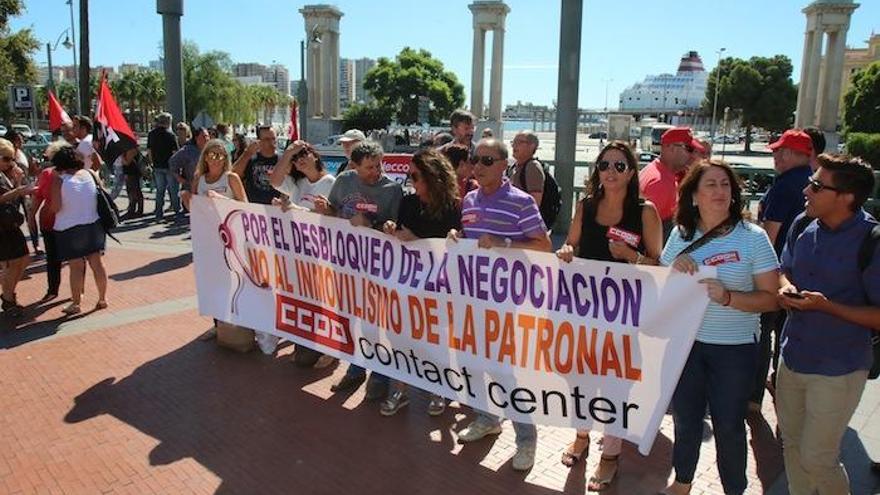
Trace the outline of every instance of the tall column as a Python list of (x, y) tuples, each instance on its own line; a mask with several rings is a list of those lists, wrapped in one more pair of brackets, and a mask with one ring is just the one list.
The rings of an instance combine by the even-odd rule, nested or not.
[(165, 80), (166, 100), (167, 108), (176, 122), (184, 122), (186, 117), (185, 110), (185, 98), (182, 73), (182, 59), (181, 40), (180, 19), (183, 14), (183, 0), (157, 0), (157, 13), (162, 14), (163, 24), (163, 37), (164, 57), (163, 64)]
[(577, 134), (577, 117), (578, 107), (580, 50), (581, 44), (583, 0), (561, 0), (561, 11), (556, 122), (555, 177), (562, 188), (562, 206), (553, 232), (560, 233), (568, 232), (572, 218), (574, 174)]
[(484, 59), (485, 45), (485, 30), (475, 24), (474, 30), (472, 69), (471, 94), (471, 113), (478, 119), (482, 118), (483, 100), (484, 77), (485, 65)]
[(502, 113), (502, 83), (503, 79), (502, 75), (504, 42), (504, 35), (505, 31), (503, 26), (497, 26), (493, 32), (493, 48), (491, 72), (490, 93), (490, 101), (489, 118), (496, 122), (500, 122)]
[(332, 67), (334, 37), (332, 33), (327, 33), (324, 38), (321, 48), (321, 88), (323, 100), (322, 109), (324, 118), (334, 117), (332, 110), (333, 104), (333, 99), (338, 100), (338, 85), (332, 86), (333, 76), (333, 72), (338, 72), (338, 63)]
[(310, 104), (309, 113), (310, 118), (321, 113), (323, 102), (321, 95), (321, 90), (323, 86), (320, 79), (322, 74), (320, 70), (321, 59), (319, 46), (312, 43), (308, 49), (309, 55), (308, 59), (307, 78), (307, 86), (309, 94), (309, 99)]
[(803, 117), (802, 122), (804, 126), (810, 126), (815, 124), (818, 96), (818, 88), (820, 77), (821, 61), (824, 32), (819, 27), (814, 33), (809, 62), (809, 72), (805, 89), (806, 94), (804, 100)]
[(837, 126), (842, 78), (843, 64), (845, 51), (846, 29), (841, 27), (841, 30), (829, 34), (829, 40), (827, 53), (822, 109), (819, 119), (820, 128), (826, 132), (834, 132)]
[(338, 96), (339, 80), (339, 32), (332, 32), (330, 50), (331, 54), (332, 52), (330, 63), (335, 62), (335, 66), (330, 70), (329, 88), (333, 90), (327, 92), (338, 95), (331, 98), (328, 106), (329, 110), (328, 117), (336, 117), (340, 116), (340, 104)]
[(814, 28), (805, 32), (803, 53), (802, 58), (802, 68), (799, 82), (800, 88), (798, 94), (797, 107), (798, 111), (796, 117), (795, 127), (802, 128), (808, 126), (806, 119), (805, 110), (806, 106), (805, 101), (807, 93), (805, 89), (808, 85), (809, 78), (811, 73), (810, 66), (814, 38), (818, 35)]

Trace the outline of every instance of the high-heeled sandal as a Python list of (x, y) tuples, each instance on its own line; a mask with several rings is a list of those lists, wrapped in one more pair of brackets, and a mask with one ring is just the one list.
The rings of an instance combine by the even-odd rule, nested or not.
[[(567, 467), (571, 467), (577, 464), (580, 460), (588, 455), (590, 443), (590, 439), (589, 434), (584, 436), (578, 433), (574, 442), (570, 443), (562, 454), (561, 463)], [(579, 441), (584, 441), (584, 447), (578, 450), (577, 445)]]
[[(606, 490), (615, 480), (619, 470), (619, 455), (611, 456), (603, 456), (600, 458), (600, 462), (593, 475), (589, 478), (587, 487), (588, 491), (600, 492)], [(610, 476), (606, 476), (602, 478), (598, 477), (598, 473), (602, 468), (604, 463), (613, 463), (614, 468)]]

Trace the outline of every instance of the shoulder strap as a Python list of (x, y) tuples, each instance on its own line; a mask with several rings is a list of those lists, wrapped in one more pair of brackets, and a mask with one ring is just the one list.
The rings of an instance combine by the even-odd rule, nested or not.
[(729, 219), (727, 221), (715, 226), (709, 231), (702, 235), (700, 238), (693, 242), (678, 254), (680, 255), (684, 255), (692, 253), (712, 240), (727, 234), (735, 228), (735, 222)]
[(877, 246), (880, 241), (880, 224), (876, 224), (868, 234), (864, 237), (859, 249), (857, 258), (860, 271), (864, 272), (870, 264)]

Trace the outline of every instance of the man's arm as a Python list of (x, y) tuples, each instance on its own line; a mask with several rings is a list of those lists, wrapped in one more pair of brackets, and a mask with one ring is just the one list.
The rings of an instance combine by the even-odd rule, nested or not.
[(771, 244), (775, 246), (777, 239), (778, 235), (785, 235), (781, 230), (782, 223), (775, 221), (765, 221), (762, 225), (768, 236), (770, 240)]
[(524, 167), (523, 172), (526, 178), (525, 182), (527, 186), (528, 192), (534, 199), (537, 205), (540, 205), (543, 197), (544, 183), (545, 180), (543, 168), (534, 160), (530, 160)]
[(259, 148), (259, 142), (255, 141), (250, 143), (242, 154), (233, 165), (233, 171), (240, 177), (244, 177), (247, 167), (249, 161), (257, 152)]

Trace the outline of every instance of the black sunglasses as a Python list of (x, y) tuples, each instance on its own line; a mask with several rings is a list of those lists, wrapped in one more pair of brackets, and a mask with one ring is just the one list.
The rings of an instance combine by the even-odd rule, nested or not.
[(624, 161), (618, 161), (612, 162), (605, 160), (597, 162), (597, 167), (599, 171), (603, 172), (608, 170), (610, 166), (614, 166), (615, 170), (619, 173), (624, 173), (628, 168), (628, 164)]
[(819, 181), (814, 179), (810, 179), (808, 184), (812, 192), (817, 193), (821, 192), (823, 190), (829, 190), (837, 192), (841, 192), (842, 191), (838, 188), (826, 185)]
[(488, 156), (479, 156), (475, 155), (470, 158), (470, 162), (475, 165), (480, 164), (487, 167), (493, 165), (496, 161), (500, 161), (501, 159)]
[(305, 156), (310, 152), (307, 148), (304, 148), (299, 151), (293, 155), (292, 160), (292, 161), (296, 161)]

